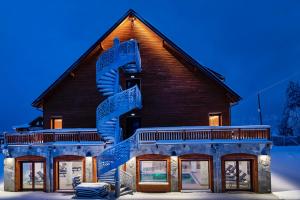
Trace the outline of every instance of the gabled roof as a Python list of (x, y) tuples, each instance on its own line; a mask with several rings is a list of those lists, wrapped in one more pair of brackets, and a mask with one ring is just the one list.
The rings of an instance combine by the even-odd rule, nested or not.
[(220, 74), (202, 65), (195, 60), (180, 48), (163, 34), (144, 19), (134, 11), (135, 10), (130, 9), (107, 31), (82, 55), (55, 81), (37, 98), (32, 102), (32, 106), (37, 107), (42, 107), (42, 102), (44, 97), (51, 91), (66, 77), (77, 67), (79, 63), (85, 59), (97, 46), (101, 45), (101, 42), (117, 27), (128, 17), (134, 17), (138, 19), (154, 32), (160, 37), (161, 37), (166, 44), (172, 48), (172, 50), (182, 55), (187, 62), (196, 67), (210, 78), (217, 82), (220, 86), (227, 90), (234, 98), (233, 102), (238, 102), (242, 98), (224, 83), (225, 77)]

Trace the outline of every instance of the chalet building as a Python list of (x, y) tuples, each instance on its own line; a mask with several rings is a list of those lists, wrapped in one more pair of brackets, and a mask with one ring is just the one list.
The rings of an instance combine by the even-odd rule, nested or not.
[(41, 190), (49, 192), (74, 190), (72, 184), (74, 177), (79, 177), (82, 182), (109, 182), (116, 191), (128, 191), (151, 192), (196, 191), (202, 190), (214, 192), (223, 192), (237, 190), (264, 193), (271, 192), (270, 175), (270, 127), (265, 125), (231, 126), (230, 108), (242, 100), (240, 96), (225, 84), (225, 78), (220, 74), (200, 64), (134, 11), (130, 10), (118, 21), (47, 89), (33, 102), (32, 106), (43, 111), (42, 118), (32, 122), (35, 126), (17, 127), (15, 132), (5, 133), (4, 140), (4, 186), (6, 191)]

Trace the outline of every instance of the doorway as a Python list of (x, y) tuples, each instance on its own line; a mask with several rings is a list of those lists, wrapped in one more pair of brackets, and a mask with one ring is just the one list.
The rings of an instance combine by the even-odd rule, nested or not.
[(213, 172), (212, 167), (213, 163), (212, 160), (212, 156), (203, 154), (190, 154), (188, 155), (183, 155), (179, 157), (179, 164), (178, 162), (179, 170), (179, 183), (178, 188), (179, 186), (179, 191), (213, 191)]
[(225, 161), (225, 189), (228, 190), (246, 190), (251, 191), (252, 189), (252, 178), (251, 173), (252, 169), (251, 164), (251, 160), (229, 160)]
[(182, 190), (208, 190), (209, 188), (209, 162), (207, 161), (187, 161), (187, 160), (181, 162), (181, 166), (182, 172), (181, 177), (182, 175)]
[(21, 190), (44, 190), (45, 180), (45, 175), (44, 171), (45, 165), (44, 167), (44, 162), (36, 162), (24, 161), (22, 162), (21, 163)]
[(126, 118), (126, 134), (124, 135), (124, 139), (126, 139), (133, 135), (135, 133), (136, 129), (140, 128), (141, 126), (141, 117), (137, 116), (130, 116)]

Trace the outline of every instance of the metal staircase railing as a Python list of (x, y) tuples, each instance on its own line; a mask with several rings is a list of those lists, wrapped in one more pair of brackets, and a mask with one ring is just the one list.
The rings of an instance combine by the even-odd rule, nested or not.
[[(141, 60), (137, 40), (131, 40), (120, 43), (119, 39), (115, 38), (113, 47), (102, 53), (97, 61), (96, 68), (96, 82), (98, 91), (104, 96), (109, 96), (97, 107), (96, 116), (96, 122), (97, 130), (103, 140), (109, 143), (113, 144), (113, 146), (105, 151), (97, 157), (98, 163), (98, 177), (103, 174), (111, 170), (116, 169), (115, 175), (115, 186), (116, 196), (119, 196), (120, 190), (119, 173), (118, 166), (127, 161), (130, 148), (127, 148), (131, 146), (126, 144), (131, 141), (129, 140), (119, 143), (122, 134), (119, 123), (119, 116), (136, 108), (142, 108), (141, 95), (138, 85), (123, 91), (122, 90), (119, 81), (119, 69), (123, 69), (124, 73), (137, 73), (141, 71)], [(112, 148), (118, 150), (118, 155), (112, 153), (108, 150)]]

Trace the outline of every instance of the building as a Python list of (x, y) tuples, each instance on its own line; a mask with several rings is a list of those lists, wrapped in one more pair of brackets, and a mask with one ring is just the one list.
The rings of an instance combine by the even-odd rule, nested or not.
[(200, 64), (192, 58), (133, 10), (130, 10), (117, 22), (89, 49), (46, 90), (33, 102), (33, 106), (42, 110), (43, 128), (39, 130), (19, 127), (21, 131), (14, 133), (6, 133), (4, 137), (5, 168), (4, 186), (6, 191), (41, 190), (49, 192), (72, 190), (72, 177), (79, 176), (83, 182), (105, 181), (114, 184), (117, 191), (120, 186), (129, 190), (145, 192), (164, 192), (188, 190), (203, 190), (215, 192), (224, 192), (232, 190), (241, 190), (265, 193), (271, 192), (270, 171), (270, 127), (265, 125), (255, 126), (231, 126), (230, 111), (232, 106), (238, 103), (242, 98), (225, 84), (225, 78), (218, 73)]

